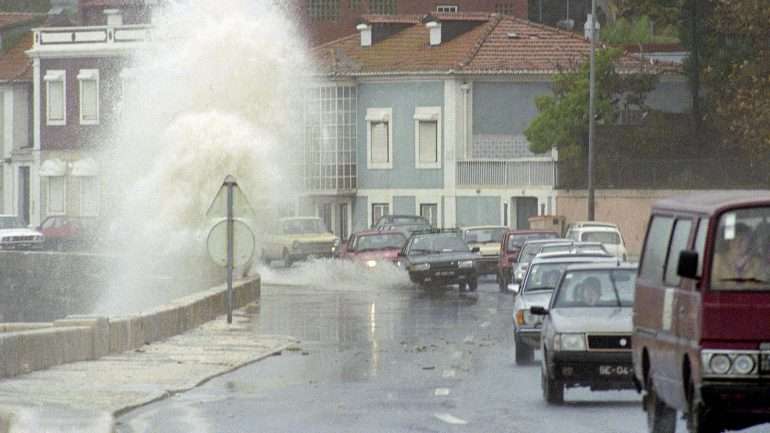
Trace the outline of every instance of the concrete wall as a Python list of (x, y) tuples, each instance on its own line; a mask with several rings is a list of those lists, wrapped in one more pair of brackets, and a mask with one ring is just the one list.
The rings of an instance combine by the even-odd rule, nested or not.
[[(358, 169), (358, 189), (370, 189), (387, 188), (398, 189), (421, 188), (443, 188), (443, 173), (441, 169), (416, 169), (415, 164), (415, 126), (414, 116), (416, 107), (444, 107), (444, 84), (440, 81), (415, 81), (413, 82), (383, 83), (363, 83), (359, 86), (358, 113), (357, 165)], [(366, 114), (368, 108), (392, 108), (392, 132), (393, 160), (392, 169), (367, 169), (367, 127)]]
[[(70, 362), (96, 359), (107, 354), (136, 349), (144, 345), (179, 334), (212, 320), (225, 313), (226, 290), (223, 285), (182, 298), (134, 316), (103, 317), (76, 315), (49, 324), (1, 325), (0, 330), (12, 331), (0, 333), (0, 378), (14, 376)], [(237, 282), (234, 286), (234, 307), (239, 308), (259, 298), (261, 286), (260, 278)]]
[[(652, 206), (658, 200), (669, 197), (691, 193), (695, 191), (679, 190), (597, 190), (595, 195), (596, 203), (595, 212), (596, 220), (615, 223), (619, 225), (630, 256), (638, 257), (641, 251)], [(557, 213), (565, 217), (567, 223), (585, 220), (587, 215), (587, 195), (585, 191), (561, 191), (557, 196)], [(706, 191), (697, 191), (701, 193)]]
[(456, 209), (457, 223), (458, 227), (466, 226), (485, 225), (500, 225), (500, 215), (501, 201), (499, 197), (468, 197), (458, 196), (456, 200), (457, 211)]
[(473, 85), (473, 134), (496, 134), (515, 135), (522, 134), (529, 124), (538, 114), (535, 102), (536, 96), (551, 94), (551, 84), (547, 82), (494, 82), (476, 81)]
[(354, 198), (353, 202), (352, 215), (353, 213), (352, 230), (354, 232), (363, 230), (369, 227), (368, 220), (368, 207), (369, 205), (368, 198), (364, 196), (358, 196)]
[(393, 214), (400, 214), (413, 215), (417, 213), (416, 204), (416, 200), (414, 196), (393, 196)]

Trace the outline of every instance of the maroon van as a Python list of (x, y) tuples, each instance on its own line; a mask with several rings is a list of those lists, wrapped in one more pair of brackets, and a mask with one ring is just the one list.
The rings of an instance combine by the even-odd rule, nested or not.
[(525, 241), (537, 239), (555, 239), (559, 237), (558, 233), (546, 230), (511, 230), (504, 235), (501, 241), (500, 254), (497, 269), (497, 280), (500, 290), (504, 292), (508, 290), (508, 285), (511, 284), (511, 272), (513, 264), (517, 261), (520, 250)]
[(659, 201), (654, 207), (648, 226), (637, 280), (633, 319), (634, 332), (632, 340), (635, 376), (638, 388), (644, 391), (643, 405), (647, 415), (649, 431), (657, 433), (674, 432), (677, 410), (685, 415), (689, 431), (693, 433), (718, 432), (741, 429), (770, 421), (770, 265), (770, 191), (699, 194)]

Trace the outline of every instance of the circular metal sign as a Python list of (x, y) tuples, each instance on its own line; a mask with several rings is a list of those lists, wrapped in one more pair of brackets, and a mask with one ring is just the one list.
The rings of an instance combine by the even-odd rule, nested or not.
[[(255, 238), (253, 233), (249, 226), (240, 220), (233, 220), (233, 266), (236, 267), (244, 265), (250, 262), (255, 252)], [(227, 220), (223, 220), (213, 226), (209, 233), (207, 243), (207, 248), (210, 256), (215, 263), (221, 266), (227, 266)]]

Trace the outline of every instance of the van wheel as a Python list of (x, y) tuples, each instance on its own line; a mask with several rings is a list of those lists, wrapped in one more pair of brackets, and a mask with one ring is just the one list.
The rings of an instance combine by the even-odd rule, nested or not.
[(515, 341), (515, 360), (517, 365), (526, 365), (532, 363), (534, 358), (534, 350), (525, 344), (521, 342), (516, 338)]
[(688, 411), (686, 419), (688, 432), (693, 433), (721, 433), (723, 430), (718, 424), (713, 417), (702, 403), (697, 403), (693, 401), (694, 397), (694, 385), (690, 382), (688, 385), (687, 393), (688, 401)]
[(562, 404), (564, 401), (564, 384), (561, 382), (551, 378), (550, 377), (547, 372), (547, 368), (544, 360), (541, 367), (541, 384), (544, 400), (549, 404)]
[(643, 405), (647, 415), (648, 433), (674, 433), (676, 426), (676, 411), (668, 406), (657, 395), (652, 383), (652, 378), (647, 386), (647, 391), (643, 399)]

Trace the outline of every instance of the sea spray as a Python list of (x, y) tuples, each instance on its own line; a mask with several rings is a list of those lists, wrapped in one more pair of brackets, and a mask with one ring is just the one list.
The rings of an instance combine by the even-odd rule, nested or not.
[(295, 196), (300, 178), (295, 171), (302, 141), (301, 91), (312, 84), (313, 68), (295, 19), (272, 0), (191, 0), (171, 3), (153, 19), (152, 43), (136, 52), (123, 84), (124, 94), (119, 103), (120, 122), (104, 154), (107, 169), (105, 194), (115, 252), (122, 257), (98, 309), (102, 312), (133, 312), (221, 279), (221, 272), (205, 265), (206, 210), (226, 175), (233, 174), (257, 211), (256, 231), (272, 216), (268, 210)]

